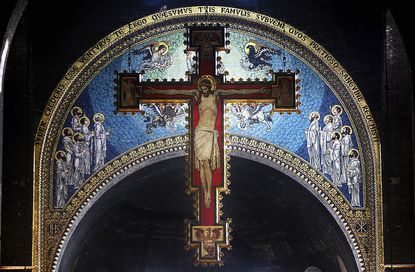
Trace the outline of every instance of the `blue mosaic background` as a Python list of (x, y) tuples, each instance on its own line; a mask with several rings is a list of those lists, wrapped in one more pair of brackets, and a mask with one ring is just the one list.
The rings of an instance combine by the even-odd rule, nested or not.
[[(83, 114), (91, 120), (89, 128), (92, 132), (94, 128), (93, 115), (99, 112), (104, 114), (105, 118), (103, 125), (105, 129), (109, 134), (107, 137), (107, 149), (105, 162), (109, 161), (131, 149), (147, 142), (172, 136), (186, 134), (188, 131), (186, 119), (188, 115), (187, 111), (174, 119), (175, 123), (175, 127), (159, 127), (153, 128), (151, 133), (146, 133), (148, 123), (148, 119), (153, 113), (146, 105), (143, 108), (147, 115), (138, 114), (115, 114), (114, 98), (115, 92), (115, 86), (114, 79), (116, 78), (115, 71), (134, 70), (138, 70), (143, 61), (142, 55), (135, 55), (131, 54), (131, 66), (128, 65), (128, 58), (129, 54), (128, 51), (107, 65), (88, 85), (80, 95), (72, 107), (78, 106), (83, 110)], [(183, 78), (187, 70), (186, 61), (186, 55), (182, 52), (185, 48), (183, 44), (183, 32), (178, 32), (152, 40), (143, 45), (139, 45), (131, 49), (131, 51), (142, 48), (146, 45), (159, 41), (169, 41), (169, 53), (174, 63), (165, 69), (156, 69), (151, 71), (147, 71), (144, 79), (148, 78), (152, 79), (175, 78)], [(71, 122), (72, 116), (69, 112), (65, 122), (64, 127), (71, 127)], [(68, 186), (68, 200), (76, 191), (72, 186)], [(62, 137), (61, 137), (58, 144), (57, 150), (63, 150)], [(55, 195), (54, 201), (56, 206), (56, 184), (54, 189)], [(187, 109), (188, 105), (186, 104), (181, 106)], [(87, 179), (89, 175), (84, 178)]]
[[(230, 53), (226, 53), (222, 51), (218, 54), (221, 58), (226, 71), (230, 74), (226, 76), (226, 80), (230, 81), (232, 78), (236, 80), (242, 79), (245, 80), (249, 78), (252, 79), (271, 80), (272, 76), (269, 72), (271, 67), (275, 72), (283, 68), (283, 50), (263, 40), (255, 38), (251, 36), (237, 32), (230, 32), (229, 40), (231, 44), (227, 47), (230, 49)], [(243, 59), (248, 56), (245, 51), (245, 46), (248, 44), (253, 42), (257, 43), (258, 51), (266, 51), (266, 49), (275, 49), (273, 53), (268, 50), (266, 57), (270, 57), (270, 61), (265, 61), (271, 64), (268, 68), (257, 66), (251, 69), (246, 67), (250, 65), (254, 66), (255, 62), (250, 63)], [(286, 68), (295, 70), (296, 64), (291, 62), (287, 57)], [(253, 58), (253, 62), (256, 59), (259, 63), (265, 59), (258, 56)], [(280, 54), (274, 53), (279, 52)]]
[[(158, 60), (158, 63), (165, 64), (169, 59), (172, 63), (165, 68), (153, 69), (146, 69), (142, 80), (153, 80), (157, 79), (161, 80), (165, 79), (169, 80), (174, 79), (178, 80), (182, 79), (186, 81), (190, 79), (186, 74), (188, 70), (186, 55), (184, 52), (187, 46), (183, 43), (185, 40), (185, 29), (172, 34), (162, 36), (131, 48), (131, 70), (140, 71), (140, 67), (145, 61), (146, 52), (145, 48), (153, 44), (160, 43), (168, 46), (168, 51)], [(123, 68), (128, 70), (128, 53), (121, 56)], [(133, 51), (139, 51), (142, 50), (142, 54), (135, 55)], [(157, 62), (155, 57), (152, 62)]]
[[(74, 105), (82, 108), (87, 116), (92, 117), (97, 112), (102, 112), (105, 116), (104, 128), (111, 131), (107, 139), (107, 159), (109, 160), (141, 144), (158, 139), (172, 136), (187, 133), (186, 122), (184, 116), (178, 119), (177, 127), (175, 131), (170, 131), (164, 128), (160, 128), (154, 129), (152, 134), (146, 134), (146, 125), (145, 118), (140, 114), (115, 114), (114, 95), (115, 94), (113, 81), (115, 77), (114, 72), (116, 70), (120, 71), (125, 69), (127, 63), (120, 57), (111, 63), (97, 75), (85, 89)], [(65, 125), (70, 126), (70, 116), (67, 120)]]
[[(95, 113), (100, 112), (104, 114), (105, 118), (104, 126), (106, 130), (110, 130), (110, 134), (107, 139), (107, 159), (110, 160), (128, 150), (146, 142), (175, 135), (183, 134), (188, 132), (186, 125), (185, 116), (178, 118), (176, 129), (173, 131), (163, 128), (154, 129), (152, 134), (145, 134), (146, 128), (145, 118), (140, 114), (114, 114), (115, 108), (114, 104), (115, 86), (115, 71), (134, 70), (138, 70), (142, 62), (142, 57), (131, 56), (131, 67), (128, 66), (128, 51), (110, 63), (91, 81), (78, 98), (73, 106), (78, 106), (84, 110), (84, 114), (91, 119), (90, 129), (94, 128), (92, 118)], [(184, 75), (187, 70), (186, 66), (183, 41), (183, 32), (178, 32), (149, 41), (148, 44), (158, 41), (169, 41), (170, 46), (169, 51), (172, 55), (172, 60), (182, 60), (179, 62), (175, 62), (165, 71), (155, 71), (146, 73), (148, 77), (162, 79), (170, 75)], [(70, 113), (65, 123), (65, 126), (71, 127), (71, 117)], [(137, 45), (134, 49), (142, 48), (144, 45)]]
[[(260, 123), (256, 123), (246, 130), (239, 129), (237, 125), (239, 119), (230, 110), (227, 114), (230, 126), (227, 133), (250, 137), (269, 142), (292, 152), (309, 161), (305, 131), (307, 130), (310, 124), (308, 117), (311, 112), (316, 111), (320, 113), (319, 125), (322, 130), (324, 126), (323, 120), (326, 115), (331, 115), (331, 106), (337, 105), (341, 105), (341, 103), (321, 78), (308, 66), (300, 60), (287, 52), (286, 53), (286, 69), (293, 71), (300, 69), (301, 73), (299, 74), (301, 90), (299, 92), (301, 95), (300, 99), (301, 105), (299, 106), (300, 114), (274, 113), (271, 117), (273, 121), (268, 123), (271, 125), (271, 131), (267, 131), (267, 126)], [(222, 59), (228, 72), (230, 77), (246, 79), (250, 77), (253, 78), (266, 78), (271, 81), (271, 76), (266, 68), (250, 72), (242, 68), (241, 65), (227, 66), (226, 63), (236, 62), (245, 55), (244, 47), (247, 42), (254, 40), (263, 45), (275, 50), (284, 50), (263, 40), (239, 33), (231, 33), (230, 38), (231, 44), (233, 48), (229, 54), (223, 54)], [(275, 72), (283, 68), (283, 62), (280, 56), (276, 55), (272, 57), (273, 64), (272, 68)], [(352, 197), (349, 195), (347, 185), (345, 183), (340, 189), (350, 203)], [(351, 126), (349, 118), (343, 110), (342, 117), (343, 126), (347, 125)], [(268, 104), (262, 109), (266, 116), (271, 111), (272, 105)], [(354, 133), (352, 135), (353, 148), (357, 148), (357, 142)], [(360, 194), (361, 203), (363, 203), (363, 187), (361, 183)], [(325, 176), (331, 180), (330, 174)], [(230, 102), (233, 100), (226, 100)]]
[[(106, 66), (88, 85), (73, 104), (83, 109), (84, 113), (91, 121), (90, 130), (94, 130), (92, 118), (95, 113), (100, 112), (104, 114), (105, 118), (104, 127), (109, 133), (107, 140), (107, 153), (105, 163), (121, 154), (144, 143), (171, 136), (184, 134), (188, 132), (186, 114), (176, 118), (176, 125), (174, 129), (168, 129), (160, 127), (153, 129), (152, 133), (146, 134), (147, 127), (146, 118), (140, 114), (114, 114), (115, 90), (115, 71), (138, 70), (143, 61), (142, 56), (131, 55), (131, 67), (128, 66), (128, 51)], [(301, 70), (299, 75), (301, 90), (300, 106), (301, 114), (280, 114), (275, 112), (272, 116), (271, 131), (267, 131), (267, 127), (263, 124), (255, 124), (244, 132), (237, 127), (237, 117), (231, 113), (227, 115), (231, 125), (227, 132), (231, 134), (246, 136), (269, 142), (284, 148), (296, 154), (309, 161), (306, 145), (305, 131), (310, 123), (308, 116), (312, 111), (317, 111), (321, 114), (320, 127), (324, 127), (323, 120), (324, 116), (330, 114), (330, 107), (337, 104), (342, 105), (328, 87), (313, 70), (300, 60), (286, 52), (286, 69)], [(226, 70), (229, 74), (228, 78), (266, 78), (270, 80), (271, 76), (268, 72), (269, 68), (259, 69), (249, 71), (240, 65), (232, 65), (232, 63), (239, 63), (242, 57), (246, 54), (244, 50), (246, 42), (255, 40), (263, 46), (276, 50), (284, 50), (267, 42), (244, 34), (231, 32), (230, 38), (231, 44), (231, 54), (220, 53)], [(149, 41), (143, 45), (136, 46), (133, 50), (142, 48), (146, 45), (159, 41), (169, 41), (169, 53), (173, 62), (166, 70), (154, 70), (146, 74), (150, 79), (177, 78), (183, 78), (188, 69), (186, 63), (186, 55), (182, 52), (185, 48), (183, 44), (183, 32), (178, 32)], [(283, 68), (282, 56), (276, 54), (272, 59), (272, 68), (276, 71)], [(343, 185), (341, 190), (346, 198), (350, 201), (350, 196), (347, 189), (347, 185)], [(343, 125), (351, 125), (348, 117), (344, 111), (342, 115)], [(65, 127), (71, 127), (71, 114), (69, 114), (65, 123)], [(265, 113), (270, 111), (272, 105), (267, 105), (262, 109)], [(357, 148), (357, 143), (353, 132), (352, 137), (354, 148)], [(58, 144), (58, 150), (62, 150), (62, 138)], [(74, 189), (69, 188), (69, 197), (74, 193)], [(362, 191), (362, 184), (360, 192), (363, 201)]]

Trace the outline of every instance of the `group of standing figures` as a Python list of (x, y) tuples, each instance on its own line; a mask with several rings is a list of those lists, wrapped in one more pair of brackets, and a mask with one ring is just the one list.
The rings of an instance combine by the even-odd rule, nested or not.
[(353, 132), (351, 126), (344, 126), (341, 117), (343, 110), (340, 105), (336, 105), (330, 108), (332, 115), (326, 115), (323, 120), (324, 124), (322, 129), (319, 124), (320, 116), (319, 112), (311, 112), (309, 115), (310, 124), (308, 128), (305, 132), (307, 141), (307, 148), (310, 162), (314, 167), (323, 172), (323, 174), (331, 176), (332, 182), (340, 189), (345, 183), (348, 187), (348, 191), (351, 196), (351, 206), (360, 206), (360, 194), (361, 172), (358, 150), (354, 149), (351, 136)]
[(104, 129), (103, 123), (106, 117), (101, 113), (97, 113), (93, 116), (94, 126), (90, 131), (90, 119), (84, 115), (82, 109), (78, 107), (74, 107), (71, 112), (72, 114), (71, 127), (65, 127), (62, 131), (62, 150), (55, 152), (56, 166), (56, 196), (57, 194), (56, 205), (57, 208), (62, 208), (68, 200), (68, 187), (72, 185), (74, 189), (78, 189), (89, 175), (103, 166), (107, 149), (106, 142), (109, 132)]

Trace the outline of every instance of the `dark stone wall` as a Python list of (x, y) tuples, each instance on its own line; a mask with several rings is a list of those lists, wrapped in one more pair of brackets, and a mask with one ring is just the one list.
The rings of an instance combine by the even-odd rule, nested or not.
[(1, 244), (2, 264), (19, 264), (26, 265), (31, 263), (31, 231), (32, 209), (32, 163), (33, 145), (32, 136), (36, 126), (31, 117), (32, 113), (32, 92), (29, 86), (30, 75), (29, 71), (31, 63), (27, 61), (30, 57), (30, 50), (28, 38), (28, 27), (26, 19), (20, 23), (19, 30), (14, 37), (10, 53), (10, 61), (8, 62), (4, 87), (8, 91), (4, 92), (3, 149), (2, 206)]
[[(386, 262), (415, 262), (414, 240), (411, 235), (415, 232), (414, 222), (412, 137), (413, 121), (408, 118), (413, 115), (413, 103), (408, 97), (412, 90), (405, 82), (411, 79), (410, 75), (400, 79), (400, 67), (391, 79), (397, 84), (393, 92), (386, 94), (384, 73), (385, 56), (384, 52), (386, 7), (391, 9), (403, 36), (409, 53), (408, 65), (413, 64), (413, 44), (408, 38), (411, 34), (410, 23), (411, 11), (403, 1), (395, 1), (384, 4), (379, 2), (322, 0), (276, 1), (195, 1), (185, 0), (177, 1), (89, 0), (57, 1), (46, 0), (42, 1), (30, 1), (13, 42), (7, 66), (5, 88), (5, 108), (3, 168), (3, 197), (1, 265), (24, 265), (30, 263), (31, 247), (31, 195), (33, 139), (38, 122), (51, 92), (74, 61), (101, 38), (130, 21), (158, 11), (161, 6), (166, 5), (170, 8), (194, 5), (217, 5), (232, 6), (257, 11), (284, 21), (306, 33), (333, 54), (353, 77), (362, 91), (375, 117), (382, 138), (384, 170)], [(401, 61), (407, 60), (401, 41), (397, 46)], [(14, 1), (6, 1), (8, 5), (2, 6), (1, 12), (8, 15)], [(3, 31), (7, 16), (1, 16)], [(386, 123), (389, 114), (391, 119)]]
[(391, 14), (387, 12), (386, 17), (387, 30), (386, 34), (385, 75), (385, 92), (383, 96), (383, 144), (384, 204), (385, 246), (385, 263), (405, 263), (410, 261), (414, 262), (415, 243), (414, 218), (414, 204), (413, 155), (414, 149), (413, 142), (414, 138), (413, 123), (413, 88), (411, 77), (410, 63), (398, 28)]

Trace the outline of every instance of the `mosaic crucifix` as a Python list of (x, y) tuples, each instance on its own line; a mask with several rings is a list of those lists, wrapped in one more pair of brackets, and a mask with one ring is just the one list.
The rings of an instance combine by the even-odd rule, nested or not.
[(229, 193), (224, 176), (224, 134), (223, 130), (224, 98), (237, 100), (246, 103), (257, 103), (266, 101), (272, 103), (275, 111), (296, 111), (297, 107), (295, 83), (295, 74), (290, 72), (273, 73), (271, 81), (233, 81), (225, 82), (223, 74), (218, 73), (218, 61), (217, 52), (222, 51), (228, 52), (226, 29), (222, 27), (189, 27), (185, 36), (187, 47), (184, 54), (194, 53), (195, 69), (188, 82), (176, 81), (143, 82), (140, 74), (118, 74), (118, 111), (128, 112), (135, 110), (130, 105), (122, 104), (123, 92), (126, 88), (134, 90), (137, 105), (156, 101), (160, 103), (168, 103), (173, 100), (187, 99), (191, 101), (192, 109), (190, 120), (191, 149), (189, 153), (191, 168), (191, 181), (189, 185), (189, 193), (195, 193), (197, 197), (196, 214), (196, 220), (188, 222), (188, 236), (187, 247), (196, 249), (197, 255), (196, 264), (210, 265), (223, 264), (221, 248), (230, 248), (229, 225), (231, 220), (222, 221), (220, 217), (220, 206), (219, 199), (222, 192)]

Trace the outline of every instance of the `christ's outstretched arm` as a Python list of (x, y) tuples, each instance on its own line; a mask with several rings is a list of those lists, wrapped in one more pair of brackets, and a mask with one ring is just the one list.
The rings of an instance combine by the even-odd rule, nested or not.
[(271, 93), (271, 91), (270, 87), (264, 87), (260, 89), (232, 89), (218, 90), (218, 94), (216, 95), (220, 95), (224, 96), (228, 95), (247, 94), (258, 94), (262, 93), (269, 94)]
[(197, 97), (198, 93), (198, 91), (196, 90), (187, 90), (169, 89), (155, 89), (151, 87), (147, 87), (144, 91), (145, 94), (156, 94), (175, 95), (186, 95), (193, 96)]

